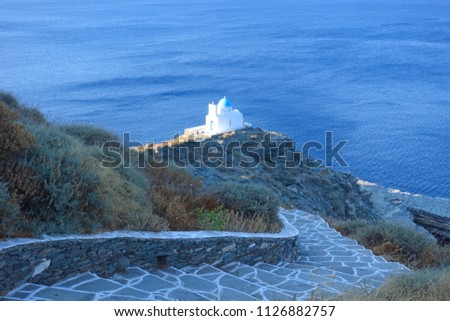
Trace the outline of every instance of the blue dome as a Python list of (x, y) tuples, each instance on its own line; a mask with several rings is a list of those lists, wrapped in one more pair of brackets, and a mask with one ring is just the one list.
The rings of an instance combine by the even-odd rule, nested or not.
[(230, 108), (232, 107), (232, 103), (224, 96), (218, 103), (217, 106), (221, 108)]

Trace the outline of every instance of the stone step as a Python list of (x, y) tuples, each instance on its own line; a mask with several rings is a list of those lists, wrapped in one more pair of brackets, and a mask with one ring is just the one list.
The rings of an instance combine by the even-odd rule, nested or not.
[[(356, 276), (348, 275), (342, 272), (350, 272), (345, 270), (341, 272), (330, 270), (325, 274), (323, 270), (316, 270), (319, 268), (314, 265), (306, 265), (299, 263), (281, 263), (277, 265), (263, 263), (259, 263), (254, 266), (250, 266), (239, 263), (234, 263), (223, 267), (225, 271), (241, 279), (260, 286), (263, 288), (270, 289), (274, 292), (281, 293), (290, 298), (295, 297), (299, 299), (312, 299), (322, 297), (330, 298), (339, 295), (343, 289), (353, 290), (367, 285), (360, 282), (360, 278)], [(263, 294), (264, 297), (269, 294)]]

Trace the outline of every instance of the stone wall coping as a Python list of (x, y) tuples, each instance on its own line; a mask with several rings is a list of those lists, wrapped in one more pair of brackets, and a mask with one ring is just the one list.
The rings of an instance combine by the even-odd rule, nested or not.
[(283, 227), (279, 233), (254, 233), (238, 232), (216, 231), (170, 231), (156, 232), (134, 231), (121, 231), (105, 232), (94, 234), (82, 234), (58, 236), (53, 236), (45, 235), (40, 238), (18, 238), (0, 242), (0, 251), (6, 249), (26, 244), (40, 243), (57, 241), (76, 240), (110, 239), (119, 238), (133, 238), (146, 240), (157, 239), (159, 240), (164, 239), (170, 240), (171, 239), (196, 239), (201, 240), (213, 238), (223, 238), (227, 237), (246, 238), (255, 238), (280, 239), (289, 238), (298, 236), (298, 230), (280, 213), (284, 211), (282, 208), (279, 215), (280, 220), (282, 221)]

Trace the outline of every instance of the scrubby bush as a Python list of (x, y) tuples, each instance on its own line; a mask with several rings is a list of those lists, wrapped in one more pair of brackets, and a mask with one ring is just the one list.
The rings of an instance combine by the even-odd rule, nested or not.
[(268, 221), (266, 216), (261, 214), (250, 217), (246, 216), (239, 212), (236, 212), (232, 210), (228, 210), (225, 216), (225, 220), (223, 228), (224, 231), (244, 232), (257, 233), (278, 233), (282, 227), (281, 222), (277, 221)]
[(12, 236), (18, 225), (20, 221), (20, 210), (19, 206), (11, 201), (8, 189), (8, 185), (5, 183), (0, 183), (0, 238), (4, 238)]
[(11, 110), (17, 113), (22, 121), (40, 124), (46, 123), (46, 120), (43, 114), (36, 108), (21, 105), (11, 94), (4, 92), (0, 91), (0, 102), (2, 102)]
[(378, 289), (369, 295), (366, 299), (373, 300), (404, 301), (446, 301), (450, 299), (450, 268), (444, 269), (427, 269), (415, 272), (411, 274), (396, 276), (387, 281)]
[(44, 187), (44, 183), (30, 167), (22, 163), (16, 162), (11, 162), (1, 176), (1, 181), (8, 183), (10, 197), (13, 202), (19, 206), (21, 212), (33, 213), (35, 208), (46, 208), (49, 201), (49, 196)]
[(152, 214), (150, 209), (145, 215), (138, 215), (131, 217), (132, 219), (128, 224), (128, 229), (133, 230), (152, 231), (157, 232), (162, 231), (166, 231), (170, 230), (168, 221), (164, 218), (160, 216)]
[(199, 228), (197, 222), (197, 213), (199, 209), (206, 211), (212, 210), (216, 208), (220, 205), (218, 199), (202, 193), (200, 190), (202, 183), (199, 179), (194, 177), (184, 170), (176, 167), (158, 168), (149, 167), (147, 171), (151, 183), (150, 198), (153, 205), (153, 214), (165, 217), (168, 221), (171, 230), (194, 230)]
[(325, 217), (326, 221), (343, 235), (346, 236), (353, 238), (358, 231), (367, 227), (370, 223), (367, 221), (362, 219), (352, 220), (340, 220), (332, 219)]
[(17, 100), (14, 96), (9, 93), (2, 91), (0, 91), (0, 102), (3, 102), (9, 109), (17, 111), (19, 110), (20, 106)]
[(197, 214), (197, 224), (199, 228), (205, 230), (217, 230), (237, 232), (258, 233), (278, 233), (282, 227), (281, 223), (277, 221), (275, 222), (267, 220), (267, 216), (259, 214), (250, 217), (239, 212), (224, 208), (222, 204), (211, 210), (198, 209)]
[(447, 260), (448, 255), (444, 248), (440, 248), (433, 239), (424, 235), (413, 229), (396, 224), (387, 223), (382, 221), (372, 223), (362, 220), (351, 220), (349, 221), (329, 221), (329, 223), (344, 235), (354, 239), (364, 246), (371, 249), (376, 255), (382, 255), (391, 260), (400, 262), (411, 268), (424, 268), (438, 266), (443, 259)]
[(67, 127), (69, 134), (58, 127), (43, 121), (38, 121), (40, 113), (34, 113), (33, 109), (20, 105), (10, 94), (0, 93), (0, 184), (0, 237), (21, 236), (34, 236), (45, 234), (88, 233), (105, 230), (125, 229), (158, 231), (168, 229), (168, 224), (166, 220), (152, 213), (152, 206), (148, 199), (149, 182), (145, 175), (134, 168), (106, 168), (101, 166), (102, 150), (97, 146), (102, 140), (111, 138), (112, 134), (90, 127), (81, 126)]
[(21, 106), (19, 110), (20, 117), (21, 121), (37, 124), (47, 124), (47, 122), (43, 114), (36, 108)]
[[(20, 234), (21, 235), (26, 235), (30, 233), (24, 230), (26, 224), (18, 225), (20, 214), (23, 210), (37, 206), (42, 205), (39, 201), (43, 199), (43, 191), (41, 183), (36, 177), (34, 172), (28, 167), (21, 162), (23, 155), (36, 146), (36, 139), (23, 125), (16, 123), (19, 117), (18, 112), (7, 107), (4, 102), (0, 102), (0, 181), (3, 185), (3, 197), (2, 224), (0, 233), (2, 237)], [(7, 101), (14, 105), (14, 101)]]
[(279, 196), (271, 190), (263, 185), (257, 184), (246, 183), (224, 182), (208, 188), (208, 193), (218, 198), (225, 208), (238, 212), (249, 218), (259, 215), (264, 216), (268, 222), (279, 222), (278, 213), (279, 207), (281, 203)]
[[(0, 162), (10, 162), (15, 160), (19, 156), (35, 145), (35, 140), (32, 134), (31, 134), (25, 129), (23, 125), (17, 123), (19, 116), (17, 112), (10, 109), (2, 102), (0, 102)], [(6, 170), (3, 164), (2, 171)]]
[(345, 293), (336, 298), (336, 300), (376, 301), (448, 301), (450, 298), (450, 267), (445, 268), (432, 268), (414, 271), (409, 274), (404, 274), (391, 277), (377, 289), (373, 291), (362, 290)]
[[(281, 225), (278, 218), (279, 198), (272, 192), (263, 186), (246, 184), (243, 189), (240, 184), (220, 184), (211, 188), (210, 186), (202, 188), (202, 181), (183, 169), (174, 167), (160, 168), (147, 168), (152, 187), (150, 193), (153, 206), (153, 213), (165, 217), (169, 222), (170, 230), (194, 230), (198, 229), (235, 231), (242, 232), (278, 232)], [(248, 193), (244, 196), (246, 203), (234, 194), (235, 190)]]
[(66, 125), (60, 127), (62, 131), (68, 134), (77, 138), (85, 144), (89, 146), (97, 146), (101, 147), (105, 143), (109, 141), (118, 141), (118, 137), (114, 134), (104, 129), (99, 128), (88, 125)]
[(44, 189), (49, 196), (47, 209), (41, 207), (33, 209), (32, 216), (41, 218), (38, 223), (43, 227), (37, 229), (47, 230), (53, 233), (72, 233), (76, 232), (87, 233), (105, 229), (111, 230), (125, 228), (139, 229), (153, 225), (148, 221), (150, 218), (151, 206), (147, 200), (148, 182), (143, 175), (134, 175), (134, 180), (130, 180), (130, 175), (122, 175), (126, 171), (136, 171), (132, 168), (124, 169), (120, 168), (116, 169), (101, 167), (101, 150), (97, 147), (88, 147), (75, 138), (62, 132), (58, 128), (51, 126), (30, 126), (29, 128), (34, 134), (38, 141), (37, 147), (28, 153), (25, 159), (25, 164), (33, 170), (41, 181), (45, 182)]

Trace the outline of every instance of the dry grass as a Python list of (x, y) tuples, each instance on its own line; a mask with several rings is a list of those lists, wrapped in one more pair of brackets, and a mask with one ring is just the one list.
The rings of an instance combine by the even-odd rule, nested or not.
[(256, 215), (249, 217), (239, 212), (232, 211), (228, 211), (224, 223), (223, 230), (228, 231), (242, 232), (259, 233), (279, 233), (283, 225), (279, 222), (268, 222), (264, 215)]
[(268, 222), (266, 216), (257, 214), (251, 217), (248, 216), (230, 209), (224, 209), (222, 205), (210, 211), (202, 210), (198, 210), (197, 215), (197, 224), (200, 230), (217, 230), (237, 232), (258, 233), (276, 233), (280, 232), (282, 226), (281, 223), (275, 222)]
[(368, 295), (369, 300), (409, 301), (445, 301), (450, 300), (450, 268), (444, 269), (427, 269), (415, 272), (411, 274), (398, 276), (392, 278), (385, 282), (380, 288)]

